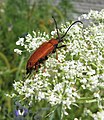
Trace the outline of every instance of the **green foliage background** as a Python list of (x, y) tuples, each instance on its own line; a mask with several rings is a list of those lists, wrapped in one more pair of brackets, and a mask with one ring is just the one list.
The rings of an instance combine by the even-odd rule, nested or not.
[(54, 24), (51, 16), (54, 15), (57, 21), (58, 25), (63, 22), (69, 19), (69, 18), (72, 19), (72, 14), (73, 8), (69, 1), (67, 0), (61, 0), (56, 4), (55, 0), (29, 0), (6, 0), (1, 2), (0, 3), (0, 119), (3, 120), (7, 120), (7, 117), (9, 118), (7, 115), (7, 111), (11, 112), (13, 108), (13, 101), (5, 96), (6, 93), (10, 93), (13, 91), (13, 87), (12, 85), (13, 81), (18, 79), (18, 80), (23, 78), (23, 76), (25, 73), (25, 67), (28, 55), (24, 56), (20, 59), (13, 51), (16, 46), (15, 43), (18, 39), (19, 37), (24, 36), (27, 32), (31, 33), (33, 30), (37, 32), (40, 31), (44, 31), (49, 34), (50, 34), (50, 31), (54, 29)]

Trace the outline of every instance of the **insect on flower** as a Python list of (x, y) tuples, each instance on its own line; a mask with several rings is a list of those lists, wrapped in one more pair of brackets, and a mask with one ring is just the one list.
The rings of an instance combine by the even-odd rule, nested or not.
[(37, 72), (39, 67), (40, 67), (41, 62), (42, 64), (47, 58), (48, 60), (48, 55), (52, 53), (55, 53), (56, 51), (56, 49), (61, 48), (67, 46), (65, 45), (58, 46), (59, 43), (63, 42), (63, 38), (64, 38), (71, 27), (71, 26), (72, 26), (76, 23), (79, 23), (84, 24), (82, 22), (78, 20), (79, 21), (76, 21), (70, 25), (63, 36), (60, 36), (57, 25), (57, 23), (54, 17), (52, 15), (53, 20), (54, 20), (57, 32), (57, 36), (59, 36), (57, 38), (53, 38), (47, 42), (45, 42), (41, 45), (40, 45), (39, 49), (38, 47), (36, 51), (34, 51), (34, 52), (30, 57), (27, 63), (26, 68), (26, 74), (28, 74), (28, 76), (27, 76), (28, 78), (31, 73), (33, 69), (34, 70)]

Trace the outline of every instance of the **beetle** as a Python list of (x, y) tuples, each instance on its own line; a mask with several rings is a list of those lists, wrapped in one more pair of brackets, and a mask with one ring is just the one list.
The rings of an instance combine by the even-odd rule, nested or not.
[(61, 38), (58, 31), (57, 23), (54, 17), (52, 16), (53, 19), (56, 27), (57, 33), (58, 38), (57, 36), (57, 38), (53, 38), (47, 42), (45, 42), (41, 45), (40, 46), (40, 47), (35, 50), (37, 51), (34, 51), (32, 55), (30, 57), (27, 63), (26, 68), (26, 74), (28, 74), (28, 77), (30, 75), (33, 69), (37, 72), (39, 67), (40, 67), (40, 63), (41, 65), (47, 58), (48, 60), (48, 55), (52, 53), (55, 53), (56, 51), (56, 49), (61, 48), (66, 46), (67, 45), (58, 46), (59, 43), (63, 42), (63, 38), (64, 38), (71, 27), (72, 26), (76, 23), (78, 23), (78, 22), (82, 24), (84, 24), (82, 22), (78, 20), (71, 24), (67, 29), (65, 33)]

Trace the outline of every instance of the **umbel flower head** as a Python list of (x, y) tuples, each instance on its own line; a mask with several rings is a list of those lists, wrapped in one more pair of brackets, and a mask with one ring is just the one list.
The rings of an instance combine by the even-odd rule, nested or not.
[[(44, 65), (41, 65), (41, 67), (38, 71), (38, 72), (34, 77), (34, 75), (24, 81), (20, 79), (17, 83), (16, 80), (13, 85), (16, 92), (16, 95), (20, 96), (24, 99), (28, 99), (30, 103), (28, 104), (31, 104), (33, 100), (38, 101), (38, 102), (44, 100), (48, 102), (51, 106), (55, 106), (59, 104), (62, 104), (62, 110), (65, 115), (69, 115), (66, 111), (67, 109), (71, 109), (71, 105), (77, 105), (78, 101), (80, 101), (82, 97), (87, 98), (92, 98), (88, 100), (90, 100), (94, 98), (96, 99), (97, 97), (97, 101), (101, 100), (103, 96), (104, 96), (102, 91), (104, 88), (104, 16), (104, 10), (100, 11), (101, 12), (90, 11), (89, 14), (83, 15), (77, 19), (84, 21), (84, 19), (89, 20), (89, 24), (83, 28), (83, 25), (79, 24), (75, 24), (70, 30), (67, 34), (62, 44), (66, 44), (66, 48), (62, 48), (57, 51), (58, 53), (58, 61), (55, 57), (55, 53), (50, 55), (49, 54), (48, 60), (45, 61), (45, 72), (43, 72), (44, 68)], [(27, 52), (27, 53), (31, 54), (31, 52), (37, 49), (42, 43), (51, 39), (46, 33), (37, 33), (33, 30), (33, 35), (29, 34), (24, 38), (19, 38), (19, 40), (15, 43), (18, 45), (22, 46)], [(62, 23), (61, 27), (60, 34), (63, 35), (71, 24), (72, 23), (68, 22), (64, 25)], [(56, 36), (56, 30), (55, 30), (50, 33), (52, 33), (52, 37)], [(23, 54), (25, 53), (21, 51), (22, 55)], [(17, 51), (16, 49), (15, 52)]]

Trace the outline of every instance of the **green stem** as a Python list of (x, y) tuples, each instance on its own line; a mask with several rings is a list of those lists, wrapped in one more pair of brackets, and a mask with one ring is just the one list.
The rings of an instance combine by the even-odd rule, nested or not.
[(81, 99), (77, 100), (77, 103), (91, 103), (99, 101), (104, 101), (104, 98), (98, 99), (94, 98), (94, 99), (89, 97), (89, 98), (82, 97), (84, 98), (79, 98)]
[(8, 73), (10, 74), (15, 73), (18, 69), (19, 68), (15, 68), (8, 70), (8, 69), (4, 71), (1, 73), (0, 74), (1, 75)]
[(61, 103), (60, 106), (60, 120), (64, 119), (63, 118), (62, 107), (63, 103)]
[(17, 71), (18, 70), (17, 66), (16, 68), (11, 69), (10, 73), (13, 73)]
[(4, 54), (0, 52), (0, 56), (4, 61), (8, 69), (10, 69), (10, 64), (7, 58)]
[(16, 78), (17, 79), (18, 79), (20, 71), (21, 71), (22, 65), (24, 61), (24, 55), (21, 60), (17, 71)]

